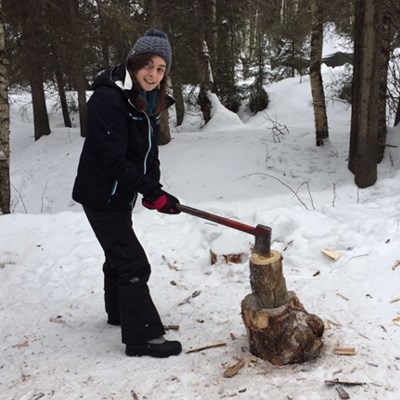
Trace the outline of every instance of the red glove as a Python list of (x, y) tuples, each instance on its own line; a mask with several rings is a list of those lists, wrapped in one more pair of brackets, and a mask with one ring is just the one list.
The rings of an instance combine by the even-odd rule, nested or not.
[(157, 197), (152, 201), (145, 198), (142, 199), (143, 206), (147, 208), (152, 210), (156, 209), (159, 212), (169, 214), (179, 214), (181, 211), (176, 208), (176, 204), (180, 204), (178, 199), (166, 192), (162, 192), (162, 194)]

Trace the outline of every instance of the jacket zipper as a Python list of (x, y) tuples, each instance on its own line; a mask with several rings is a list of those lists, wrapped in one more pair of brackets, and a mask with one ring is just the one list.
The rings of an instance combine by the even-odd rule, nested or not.
[[(147, 170), (147, 160), (151, 150), (152, 146), (152, 129), (149, 116), (148, 116), (146, 112), (142, 111), (141, 111), (144, 115), (146, 118), (148, 125), (148, 147), (144, 160), (144, 165), (143, 163), (144, 170), (144, 174), (146, 174)], [(136, 110), (138, 109), (132, 104), (132, 103), (130, 99), (128, 99), (129, 104)]]

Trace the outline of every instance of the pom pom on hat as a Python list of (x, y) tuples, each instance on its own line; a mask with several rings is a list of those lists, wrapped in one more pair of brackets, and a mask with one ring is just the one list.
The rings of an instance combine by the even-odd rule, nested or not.
[(172, 58), (172, 52), (170, 44), (168, 38), (167, 34), (154, 28), (150, 28), (145, 32), (143, 36), (138, 39), (131, 49), (128, 55), (127, 60), (138, 54), (153, 54), (159, 56), (165, 60), (167, 65), (167, 71), (169, 71), (171, 66)]

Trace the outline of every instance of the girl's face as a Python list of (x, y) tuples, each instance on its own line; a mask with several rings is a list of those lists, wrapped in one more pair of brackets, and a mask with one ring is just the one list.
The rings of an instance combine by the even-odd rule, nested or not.
[(156, 88), (164, 77), (166, 70), (166, 63), (162, 58), (158, 56), (153, 56), (147, 65), (140, 69), (135, 73), (136, 80), (144, 91), (149, 92)]

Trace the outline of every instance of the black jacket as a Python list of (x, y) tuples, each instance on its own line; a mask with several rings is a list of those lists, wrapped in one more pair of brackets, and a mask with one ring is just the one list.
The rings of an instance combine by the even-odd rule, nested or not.
[[(126, 208), (136, 200), (137, 192), (141, 193), (144, 197), (151, 198), (158, 194), (161, 190), (160, 177), (160, 165), (158, 157), (159, 115), (149, 115), (136, 109), (134, 105), (135, 89), (124, 90), (114, 82), (125, 80), (126, 68), (122, 64), (112, 69), (104, 71), (96, 79), (93, 86), (94, 92), (88, 102), (88, 133), (85, 140), (72, 193), (73, 199), (85, 206), (100, 209), (113, 209)], [(169, 105), (173, 104), (173, 99), (168, 97)]]

